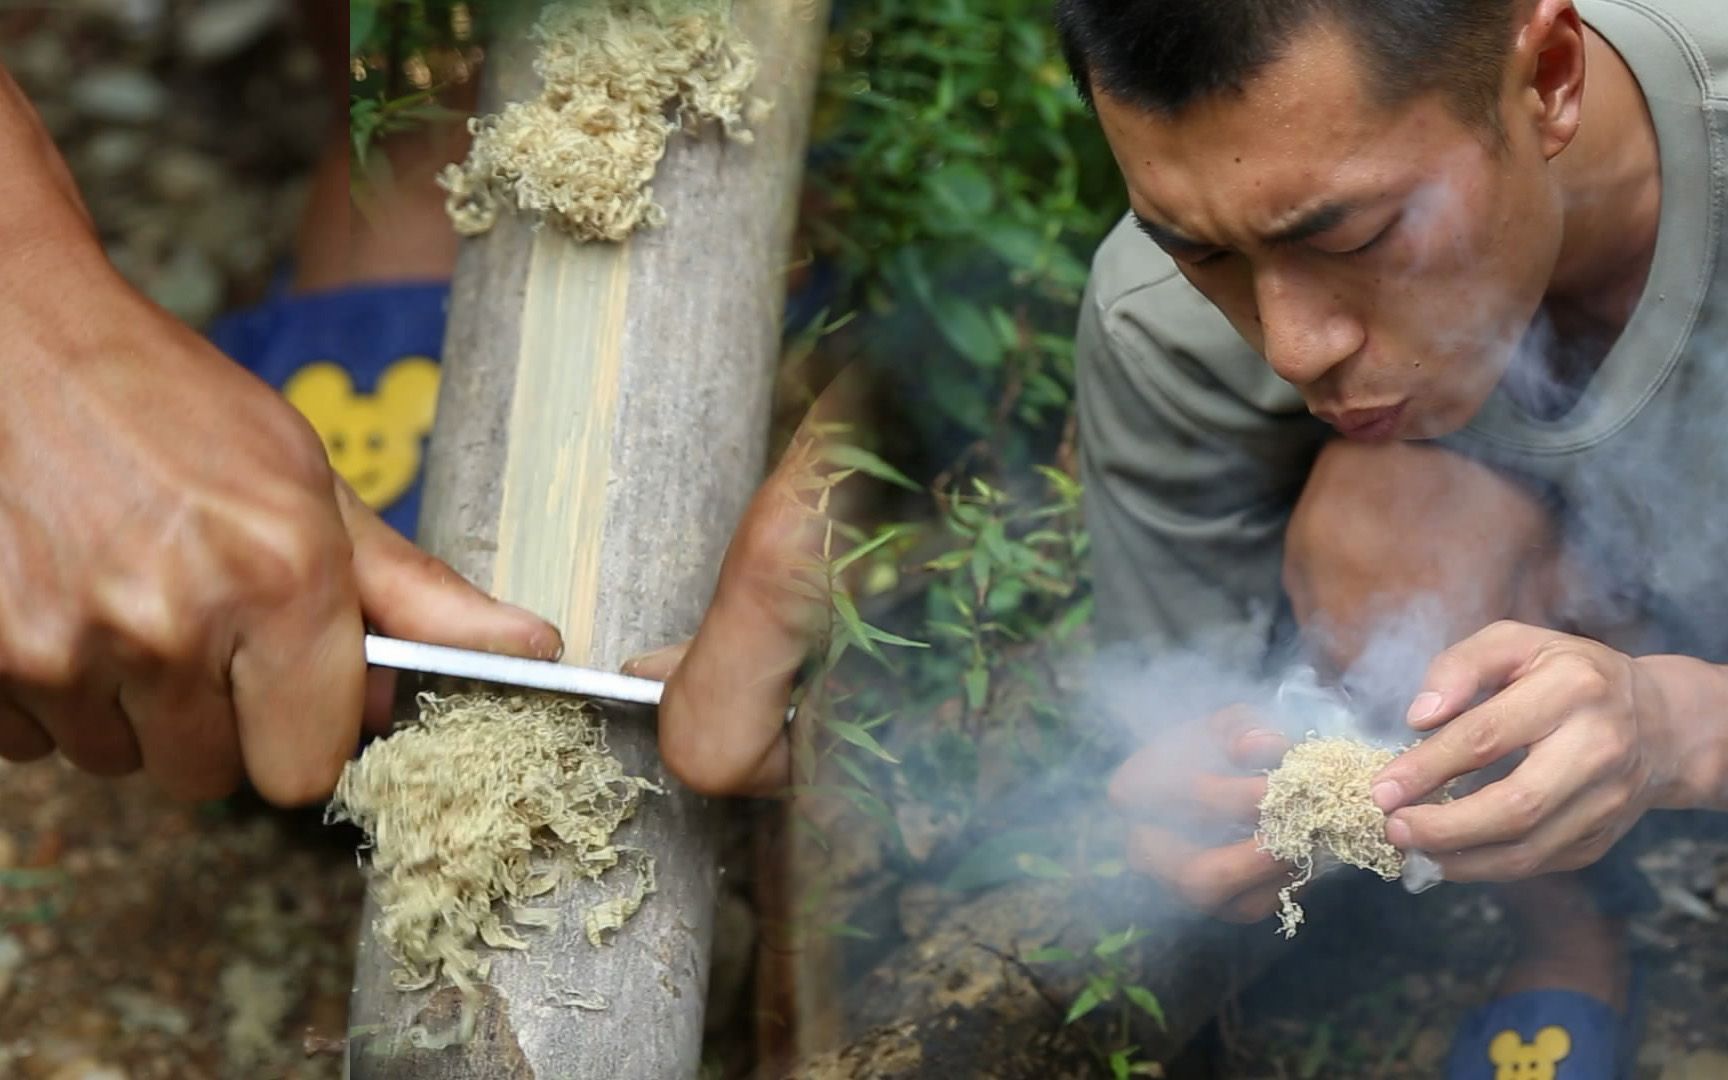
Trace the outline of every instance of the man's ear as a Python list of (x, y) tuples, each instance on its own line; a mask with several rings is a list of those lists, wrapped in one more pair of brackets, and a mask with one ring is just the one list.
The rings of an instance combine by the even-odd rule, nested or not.
[(1552, 160), (1572, 142), (1578, 130), (1585, 84), (1588, 33), (1572, 0), (1534, 0), (1517, 34), (1510, 59), (1509, 70), (1518, 104), (1511, 121), (1532, 124), (1544, 156)]

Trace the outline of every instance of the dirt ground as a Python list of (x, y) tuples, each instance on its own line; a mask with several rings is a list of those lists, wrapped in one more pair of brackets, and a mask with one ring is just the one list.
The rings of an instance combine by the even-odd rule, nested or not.
[[(350, 832), (322, 827), (316, 815), (284, 815), (242, 798), (195, 808), (169, 803), (139, 781), (100, 781), (50, 762), (0, 768), (0, 1080), (311, 1080), (337, 1076), (361, 887)], [(63, 0), (49, 5), (0, 0), (0, 56), (33, 96), (79, 177), (113, 259), (139, 286), (196, 326), (226, 307), (258, 297), (286, 254), (324, 108), (311, 55), (290, 33), (275, 0)], [(1435, 1076), (1452, 1027), (1495, 976), (1508, 946), (1497, 908), (1481, 893), (1450, 886), (1413, 899), (1390, 887), (1367, 889), (1354, 919), (1307, 927), (1296, 951), (1226, 1014), (1203, 1057), (1207, 1076), (1351, 1079)], [(1728, 1079), (1728, 838), (1662, 840), (1643, 860), (1662, 893), (1662, 910), (1638, 920), (1636, 932), (1650, 968), (1650, 1007), (1640, 1080)]]

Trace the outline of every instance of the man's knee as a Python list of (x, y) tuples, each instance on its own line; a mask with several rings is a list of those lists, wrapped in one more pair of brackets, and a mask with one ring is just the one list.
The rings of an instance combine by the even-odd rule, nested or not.
[(1286, 533), (1284, 582), (1299, 624), (1319, 630), (1338, 662), (1345, 663), (1357, 653), (1374, 621), (1420, 606), (1441, 624), (1434, 629), (1453, 640), (1503, 617), (1538, 619), (1557, 546), (1557, 529), (1549, 513), (1528, 489), (1480, 464), (1437, 447), (1405, 443), (1366, 445), (1337, 440), (1327, 445), (1317, 459)]

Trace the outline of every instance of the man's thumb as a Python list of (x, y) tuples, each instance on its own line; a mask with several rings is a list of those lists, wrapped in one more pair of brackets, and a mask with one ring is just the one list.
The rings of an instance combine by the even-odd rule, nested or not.
[(394, 637), (539, 659), (557, 659), (562, 653), (561, 635), (550, 623), (524, 609), (493, 599), (471, 584), (446, 563), (419, 549), (389, 526), (338, 479), (339, 501), (353, 548), (353, 566), (362, 611), (367, 624), (383, 634)]

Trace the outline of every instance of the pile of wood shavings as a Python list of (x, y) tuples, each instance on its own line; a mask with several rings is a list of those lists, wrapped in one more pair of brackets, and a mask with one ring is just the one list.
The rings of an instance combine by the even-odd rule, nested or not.
[(660, 225), (665, 217), (649, 186), (672, 132), (713, 120), (735, 141), (750, 142), (746, 112), (753, 118), (765, 107), (744, 97), (758, 70), (753, 50), (731, 23), (730, 0), (571, 0), (549, 7), (531, 33), (540, 46), (535, 68), (544, 84), (538, 99), (509, 104), (501, 114), (471, 121), (474, 141), (466, 163), (448, 166), (440, 177), (452, 223), (463, 236), (489, 231), (503, 206), (512, 206), (583, 241), (622, 241), (640, 225)]
[(624, 895), (595, 906), (584, 915), (587, 935), (596, 946), (631, 917), (654, 887), (651, 855), (612, 844), (613, 832), (636, 811), (642, 791), (662, 791), (646, 779), (630, 776), (606, 748), (604, 723), (577, 701), (557, 696), (426, 695), (420, 695), (419, 721), (372, 745), (343, 771), (326, 819), (355, 822), (368, 835), (382, 914), (375, 929), (399, 963), (394, 982), (402, 990), (426, 988), (442, 975), (470, 997), (489, 969), (476, 943), (496, 948), (525, 949), (515, 928), (551, 925), (552, 909), (523, 907), (525, 901), (548, 893), (570, 874), (594, 880), (623, 863), (635, 870), (635, 883)]
[(1280, 891), (1280, 928), (1287, 939), (1295, 935), (1305, 916), (1293, 894), (1330, 863), (1338, 862), (1373, 871), (1386, 880), (1396, 880), (1402, 871), (1404, 854), (1385, 840), (1385, 815), (1372, 800), (1370, 781), (1397, 755), (1394, 750), (1373, 747), (1348, 738), (1310, 738), (1292, 747), (1276, 770), (1270, 772), (1267, 791), (1260, 804), (1259, 847), (1273, 856), (1296, 864), (1298, 877)]

